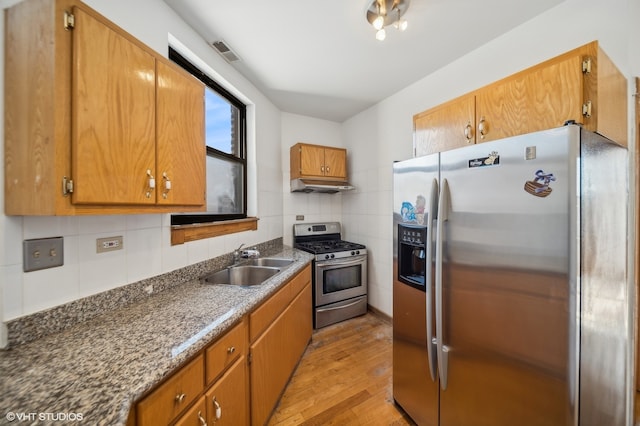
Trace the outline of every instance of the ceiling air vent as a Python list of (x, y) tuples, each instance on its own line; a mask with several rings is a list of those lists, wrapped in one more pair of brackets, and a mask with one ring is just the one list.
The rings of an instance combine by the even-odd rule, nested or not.
[(224, 59), (229, 63), (237, 61), (240, 59), (229, 47), (224, 41), (220, 40), (219, 41), (215, 41), (211, 43), (211, 44)]

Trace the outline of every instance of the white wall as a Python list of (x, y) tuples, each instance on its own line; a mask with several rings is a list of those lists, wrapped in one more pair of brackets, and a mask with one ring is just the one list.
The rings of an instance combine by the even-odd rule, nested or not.
[[(292, 229), (294, 223), (328, 221), (341, 221), (342, 205), (342, 194), (290, 193), (290, 161), (289, 157), (290, 147), (299, 142), (337, 147), (344, 147), (341, 133), (342, 125), (335, 122), (288, 113), (282, 113), (282, 138), (281, 155), (283, 172), (282, 179), (284, 222), (283, 236), (285, 244), (292, 245), (293, 240)], [(296, 220), (296, 215), (304, 215), (304, 220)]]
[[(282, 169), (280, 122), (280, 111), (216, 53), (162, 1), (154, 0), (86, 0), (87, 4), (163, 55), (167, 55), (169, 33), (187, 47), (220, 75), (222, 83), (250, 102), (249, 114), (255, 116), (255, 125), (249, 128), (249, 150), (255, 154), (257, 172), (249, 176), (257, 189), (249, 193), (249, 213), (259, 216), (258, 230), (198, 241), (176, 246), (170, 246), (169, 214), (77, 217), (8, 217), (0, 214), (0, 319), (5, 321), (179, 268), (232, 251), (241, 243), (254, 244), (282, 236)], [(22, 240), (41, 237), (64, 236), (64, 267), (26, 273), (22, 273)], [(96, 255), (95, 250), (95, 238), (122, 234), (124, 241), (124, 250)], [(0, 329), (0, 348), (6, 343), (6, 330), (3, 325)], [(0, 20), (0, 37), (4, 37), (4, 20)], [(0, 196), (0, 211), (4, 212), (4, 199)], [(5, 8), (16, 1), (4, 1), (1, 5)], [(0, 173), (3, 187), (4, 173)], [(0, 61), (0, 69), (4, 69), (4, 64)], [(0, 99), (4, 89), (0, 88)], [(152, 10), (153, 18), (148, 19)]]
[(568, 0), (558, 6), (492, 41), (348, 120), (343, 125), (343, 138), (353, 160), (352, 181), (359, 188), (356, 192), (343, 195), (343, 222), (347, 231), (346, 238), (366, 244), (371, 252), (369, 267), (370, 305), (392, 316), (392, 224), (391, 185), (393, 161), (412, 157), (412, 115), (545, 60), (594, 40), (599, 40), (601, 46), (627, 76), (640, 75), (640, 38), (638, 33), (639, 0)]

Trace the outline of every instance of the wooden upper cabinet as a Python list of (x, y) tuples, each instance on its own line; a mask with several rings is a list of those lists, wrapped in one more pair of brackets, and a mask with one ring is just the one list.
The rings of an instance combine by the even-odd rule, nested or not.
[(301, 143), (292, 146), (290, 150), (291, 178), (317, 178), (341, 180), (346, 180), (347, 176), (347, 172), (346, 157), (347, 153), (346, 149)]
[(198, 80), (178, 69), (177, 65), (157, 59), (157, 66), (157, 169), (157, 203), (164, 205), (181, 205), (202, 206), (206, 201), (205, 183), (206, 179), (206, 151), (204, 129), (204, 87)]
[(346, 153), (346, 149), (332, 148), (327, 147), (324, 151), (325, 172), (325, 176), (333, 178), (345, 179), (347, 178)]
[(118, 214), (184, 211), (201, 211), (205, 209), (204, 85), (78, 0), (24, 0), (6, 10), (5, 25), (6, 58), (5, 67), (5, 213), (9, 215), (35, 215)]
[(473, 95), (468, 95), (453, 100), (440, 106), (416, 115), (414, 119), (415, 156), (420, 156), (468, 145), (475, 143), (475, 99)]
[[(581, 124), (588, 130), (599, 133), (623, 146), (627, 146), (627, 83), (625, 78), (601, 49), (595, 41), (491, 84), (459, 98), (414, 116), (414, 139), (416, 156), (461, 147), (467, 142), (460, 139), (461, 132), (469, 137), (469, 143), (479, 143), (562, 126), (569, 120)], [(473, 131), (469, 130), (468, 123), (473, 125)], [(469, 119), (469, 110), (474, 111)]]
[(74, 183), (72, 197), (73, 203), (88, 204), (155, 204), (155, 192), (147, 198), (147, 169), (151, 174), (155, 169), (155, 58), (148, 53), (77, 6), (73, 11), (75, 18), (73, 60), (72, 98), (74, 102), (72, 121), (72, 176)]
[(476, 125), (476, 143), (486, 142), (520, 134), (528, 133), (527, 124), (529, 120), (529, 111), (527, 97), (526, 79), (521, 77), (501, 81), (477, 92), (475, 97), (476, 103), (475, 121)]

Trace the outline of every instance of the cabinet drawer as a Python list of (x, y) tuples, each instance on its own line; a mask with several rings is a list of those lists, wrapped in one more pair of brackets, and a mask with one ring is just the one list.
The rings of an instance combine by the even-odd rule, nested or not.
[(240, 356), (246, 354), (247, 342), (247, 322), (245, 318), (241, 322), (234, 327), (216, 342), (207, 348), (205, 356), (206, 382), (207, 385), (213, 382), (222, 372), (229, 365)]
[(153, 425), (166, 424), (171, 421), (187, 407), (191, 404), (204, 389), (204, 365), (202, 353), (192, 361), (183, 367), (153, 392), (141, 401), (137, 406), (137, 411), (138, 425)]
[(204, 396), (202, 396), (199, 401), (194, 404), (185, 414), (178, 419), (174, 426), (201, 426), (206, 425), (206, 401)]
[(291, 301), (291, 296), (289, 284), (287, 283), (265, 302), (250, 314), (250, 341), (253, 342), (273, 321)]
[(311, 266), (307, 265), (301, 272), (292, 279), (288, 285), (290, 288), (291, 299), (298, 295), (303, 288), (311, 281)]

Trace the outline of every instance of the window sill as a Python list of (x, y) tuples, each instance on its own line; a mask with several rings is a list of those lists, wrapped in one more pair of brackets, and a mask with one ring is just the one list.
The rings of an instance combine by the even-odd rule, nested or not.
[(251, 230), (257, 230), (257, 224), (259, 219), (256, 217), (249, 217), (249, 218), (217, 222), (213, 222), (200, 224), (180, 225), (171, 226), (171, 245), (177, 245), (192, 241), (224, 235)]

